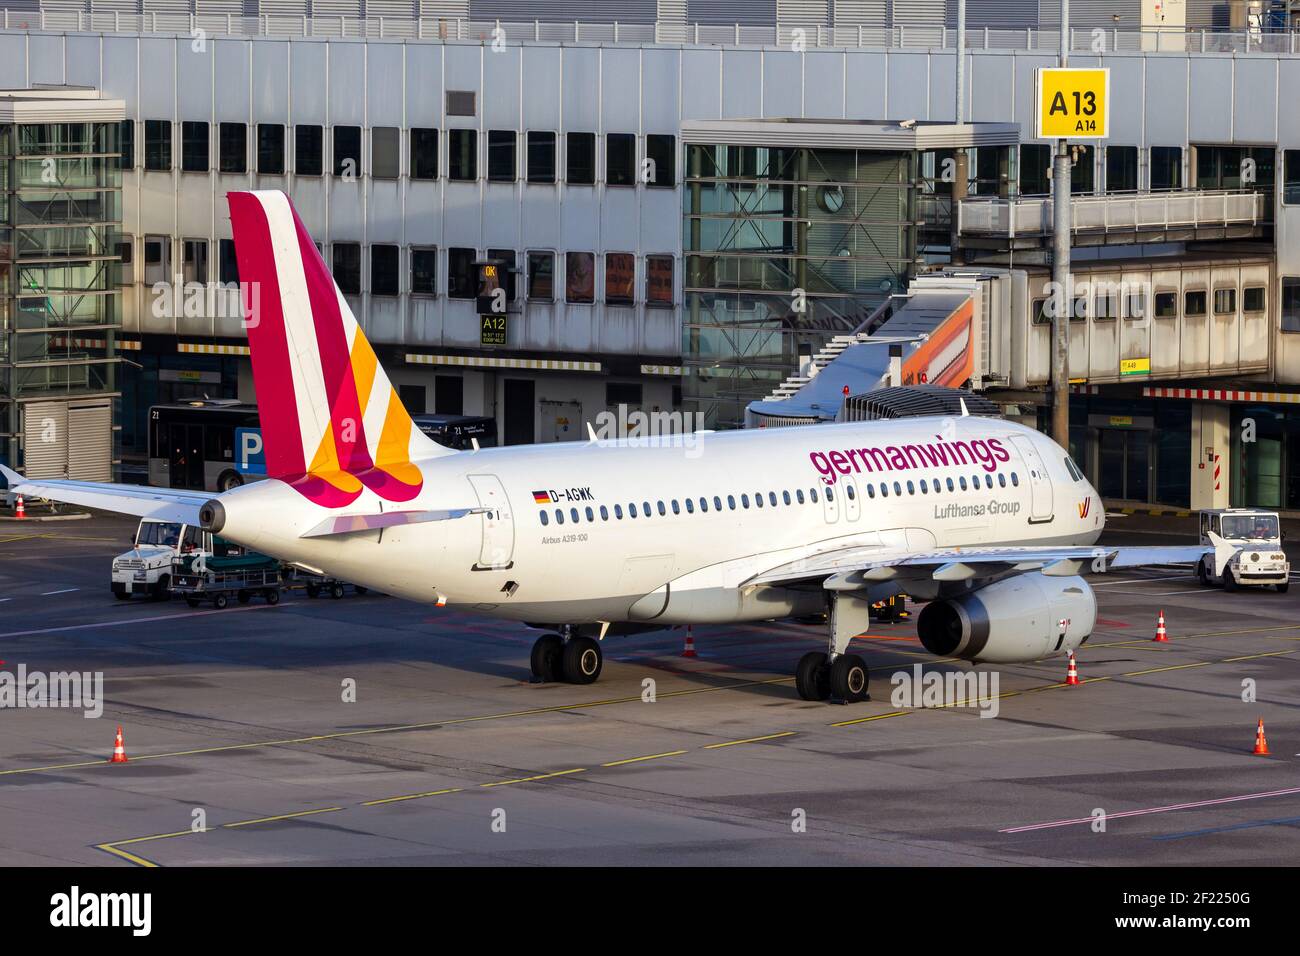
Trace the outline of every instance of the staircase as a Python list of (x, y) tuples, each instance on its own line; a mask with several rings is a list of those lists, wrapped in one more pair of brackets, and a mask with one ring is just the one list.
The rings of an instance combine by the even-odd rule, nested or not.
[(836, 335), (818, 352), (812, 358), (808, 374), (797, 373), (789, 377), (778, 387), (765, 397), (764, 401), (774, 401), (788, 399), (850, 346), (866, 342), (870, 337), (865, 333)]

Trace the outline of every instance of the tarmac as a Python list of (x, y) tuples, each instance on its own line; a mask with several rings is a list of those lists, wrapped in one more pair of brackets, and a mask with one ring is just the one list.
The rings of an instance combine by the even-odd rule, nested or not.
[[(853, 645), (872, 668), (872, 701), (843, 706), (799, 700), (790, 675), (800, 654), (825, 646), (822, 628), (789, 624), (694, 628), (697, 658), (682, 658), (683, 629), (606, 640), (603, 678), (592, 686), (529, 684), (528, 654), (536, 633), (518, 625), (372, 594), (333, 599), (290, 592), (278, 606), (187, 607), (183, 602), (115, 601), (109, 590), (109, 562), (128, 547), (133, 520), (99, 514), (86, 521), (0, 526), (0, 673), (103, 672), (102, 716), (87, 720), (82, 709), (11, 707), (0, 713), (0, 865), (232, 865), (843, 864), (938, 865), (1294, 864), (1300, 852), (1300, 587), (1289, 592), (1205, 590), (1183, 569), (1095, 576), (1100, 625), (1078, 654), (1082, 685), (1064, 686), (1065, 660), (973, 668), (986, 698), (952, 697), (930, 707), (897, 706), (892, 675), (972, 673), (970, 664), (938, 660), (921, 649), (910, 622), (874, 626)], [(1171, 516), (1115, 516), (1106, 534), (1118, 544), (1182, 543), (1194, 525)], [(108, 763), (119, 723), (130, 762)], [(1264, 720), (1271, 756), (1252, 754), (1259, 719)], [(1170, 641), (1151, 641), (1163, 607)]]

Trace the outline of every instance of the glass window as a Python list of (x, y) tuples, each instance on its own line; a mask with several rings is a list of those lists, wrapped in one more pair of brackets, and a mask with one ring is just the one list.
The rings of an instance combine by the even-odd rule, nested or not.
[(172, 124), (165, 120), (146, 120), (144, 124), (145, 137), (144, 144), (144, 166), (146, 170), (166, 171), (171, 169)]
[(672, 255), (649, 255), (645, 257), (646, 267), (645, 300), (648, 306), (671, 307), (674, 303), (674, 261)]
[(1184, 317), (1202, 316), (1206, 314), (1207, 300), (1207, 294), (1205, 290), (1189, 290), (1184, 293)]
[(564, 518), (562, 509), (555, 509), (555, 515), (557, 524), (564, 524)]
[(285, 171), (285, 126), (278, 124), (264, 124), (257, 125), (257, 172), (266, 175), (282, 175)]
[(1145, 290), (1131, 291), (1127, 301), (1127, 312), (1125, 317), (1132, 320), (1138, 320), (1146, 317), (1146, 294)]
[(1018, 486), (1018, 474), (1014, 470), (1011, 474), (1011, 481), (1013, 486)]
[(554, 301), (554, 269), (555, 253), (548, 251), (529, 251), (527, 255), (527, 298), (539, 301)]
[(527, 136), (527, 178), (529, 183), (554, 183), (556, 176), (556, 133), (547, 131), (528, 131)]
[(1177, 146), (1153, 146), (1151, 150), (1150, 188), (1154, 191), (1180, 189), (1182, 180), (1182, 148)]
[(333, 130), (333, 172), (334, 176), (355, 177), (361, 175), (361, 128), (356, 126), (335, 126)]
[(400, 173), (400, 130), (393, 127), (374, 127), (371, 131), (371, 177), (382, 179), (397, 179)]
[(1106, 150), (1107, 192), (1134, 191), (1138, 190), (1138, 146), (1121, 146), (1109, 145)]
[(785, 505), (791, 505), (791, 497), (789, 491), (783, 491), (782, 495), (782, 499)]
[[(600, 515), (602, 521), (607, 521), (609, 517), (608, 507), (602, 504), (599, 508)], [(676, 503), (674, 500), (674, 511), (676, 511)]]
[(1215, 315), (1225, 315), (1236, 314), (1236, 288), (1216, 288), (1213, 293), (1213, 306)]
[(218, 280), (224, 285), (237, 285), (239, 281), (238, 268), (233, 239), (220, 239), (219, 244)]
[(361, 283), (361, 248), (359, 243), (351, 242), (335, 242), (332, 246), (333, 276), (341, 291), (346, 294), (359, 294)]
[(1154, 301), (1155, 318), (1169, 318), (1176, 317), (1178, 313), (1177, 303), (1178, 297), (1176, 292), (1168, 291), (1155, 292)]
[(699, 500), (699, 505), (701, 513), (707, 513), (709, 509), (708, 503), (708, 499), (702, 496)]
[(436, 247), (416, 247), (411, 249), (411, 283), (410, 290), (413, 295), (437, 295), (437, 276), (438, 260)]
[(1098, 293), (1094, 305), (1096, 311), (1094, 316), (1096, 320), (1111, 320), (1119, 317), (1121, 305), (1121, 301), (1118, 292), (1112, 293)]
[(1280, 325), (1283, 332), (1300, 332), (1300, 278), (1294, 277), (1283, 277), (1282, 281)]
[(242, 123), (228, 123), (224, 122), (219, 124), (219, 170), (224, 173), (242, 174), (247, 172), (247, 125)]
[(594, 254), (589, 252), (567, 252), (566, 257), (566, 301), (572, 303), (594, 303)]
[(182, 244), (182, 255), (183, 263), (182, 276), (184, 282), (206, 284), (208, 280), (208, 244), (206, 240), (200, 239), (183, 239)]
[(769, 502), (770, 506), (775, 507), (777, 504), (777, 496), (775, 492), (769, 492)]
[(134, 243), (132, 237), (125, 236), (114, 244), (115, 251), (121, 261), (119, 279), (119, 285), (132, 285), (135, 280), (135, 272), (133, 263)]
[(1049, 173), (1052, 163), (1052, 151), (1050, 146), (1045, 144), (1025, 144), (1020, 147), (1019, 170), (1019, 191), (1021, 195), (1034, 196), (1050, 194), (1050, 180)]
[(396, 296), (400, 293), (399, 272), (399, 246), (390, 244), (373, 244), (371, 248), (371, 267), (370, 290), (373, 295), (382, 296)]
[(1288, 149), (1283, 152), (1283, 185), (1282, 202), (1287, 205), (1300, 204), (1300, 150)]
[(593, 185), (595, 180), (595, 133), (570, 132), (566, 136), (566, 180), (569, 184), (584, 185)]
[(695, 509), (693, 500), (689, 498), (685, 498), (685, 504), (686, 510), (688, 514), (694, 514)]
[(657, 508), (659, 515), (664, 516), (666, 513), (666, 506), (664, 500), (659, 500), (657, 503)]
[(1243, 288), (1243, 311), (1249, 313), (1266, 311), (1266, 288), (1262, 286), (1251, 286)]
[(490, 130), (488, 134), (488, 179), (497, 182), (513, 182), (516, 178), (516, 132), (512, 130)]
[(409, 148), (410, 156), (410, 175), (412, 179), (428, 180), (437, 179), (439, 174), (438, 140), (439, 130), (432, 128), (411, 128)]
[(501, 260), (500, 275), (500, 284), (505, 288), (507, 301), (514, 302), (517, 296), (517, 287), (516, 283), (517, 273), (516, 265), (517, 255), (513, 249), (489, 248), (487, 252), (487, 259)]
[(540, 521), (543, 526), (549, 525), (549, 520), (548, 513), (544, 510), (539, 512)]
[(314, 125), (300, 125), (295, 127), (294, 162), (294, 170), (297, 175), (318, 176), (323, 174), (323, 127)]
[(620, 504), (616, 504), (614, 507), (614, 512), (616, 520), (621, 520), (623, 517), (623, 513), (622, 508)]
[(636, 135), (627, 133), (609, 133), (606, 139), (606, 182), (612, 186), (635, 186)]
[(653, 187), (672, 188), (676, 186), (676, 139), (674, 135), (652, 134), (646, 136), (647, 177), (646, 184)]
[(187, 121), (182, 123), (182, 148), (181, 167), (183, 171), (206, 172), (210, 170), (210, 149), (209, 145), (210, 129), (209, 124), (202, 122)]
[(1048, 313), (1047, 304), (1049, 300), (1046, 298), (1037, 298), (1032, 301), (1031, 306), (1031, 320), (1033, 325), (1047, 325), (1051, 323), (1051, 318)]
[(131, 120), (123, 120), (119, 125), (119, 146), (120, 158), (118, 163), (119, 169), (133, 169), (135, 165), (135, 122)]
[(473, 299), (477, 291), (477, 272), (474, 262), (477, 257), (477, 250), (470, 248), (453, 247), (449, 249), (448, 296), (460, 299)]
[[(593, 508), (590, 506), (585, 506), (585, 513), (586, 517), (589, 522), (594, 522), (595, 518)], [(661, 504), (661, 515), (662, 513), (662, 502)]]
[(678, 499), (671, 499), (671, 506), (672, 510), (675, 515), (680, 514), (680, 504)]
[(605, 254), (605, 301), (609, 304), (632, 304), (635, 284), (635, 256), (631, 253), (610, 252)]
[(477, 179), (477, 131), (470, 129), (453, 129), (448, 131), (448, 175), (451, 180), (472, 181)]

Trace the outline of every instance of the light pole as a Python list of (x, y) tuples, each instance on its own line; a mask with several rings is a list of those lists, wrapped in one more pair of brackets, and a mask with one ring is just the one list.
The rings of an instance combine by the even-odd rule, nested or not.
[[(1067, 140), (1057, 139), (1053, 173), (1053, 257), (1052, 276), (1055, 287), (1055, 306), (1052, 319), (1052, 438), (1068, 452), (1069, 444), (1069, 378), (1068, 365), (1069, 309), (1072, 304), (1069, 287), (1070, 272), (1070, 202), (1072, 165)], [(1067, 67), (1069, 58), (1069, 0), (1060, 0), (1060, 67)]]

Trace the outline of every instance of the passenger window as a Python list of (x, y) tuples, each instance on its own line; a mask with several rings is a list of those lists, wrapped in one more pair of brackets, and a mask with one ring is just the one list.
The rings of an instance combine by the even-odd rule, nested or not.
[(769, 502), (772, 507), (775, 507), (777, 504), (777, 497), (775, 492), (769, 492)]
[(672, 510), (675, 515), (680, 515), (680, 505), (678, 499), (672, 499), (671, 504)]
[(1155, 308), (1154, 312), (1156, 318), (1175, 318), (1178, 312), (1177, 303), (1177, 292), (1157, 292), (1154, 297)]
[(869, 499), (874, 499), (875, 495), (874, 486), (869, 483), (865, 485)]
[(564, 515), (562, 509), (556, 509), (555, 515), (557, 524), (561, 526), (564, 522)]
[(1184, 293), (1184, 316), (1189, 317), (1197, 317), (1206, 315), (1207, 295), (1206, 290), (1189, 290)]
[(815, 488), (809, 490), (809, 496), (812, 503), (818, 503), (818, 496)]
[(882, 498), (887, 498), (889, 494), (888, 485), (882, 482), (880, 486), (880, 491)]
[(834, 501), (834, 494), (832, 488), (828, 487), (825, 491), (826, 499), (829, 503)]
[(722, 506), (720, 497), (715, 495), (713, 499), (713, 502), (715, 510), (720, 511), (722, 510)]
[(747, 509), (750, 507), (749, 498), (748, 494), (742, 494), (741, 499), (743, 509)]
[(901, 484), (896, 481), (893, 484), (893, 491), (896, 496), (901, 496), (902, 492)]
[(586, 517), (589, 522), (594, 522), (595, 519), (593, 510), (590, 506), (586, 506), (585, 511)]
[(851, 500), (856, 500), (856, 495), (855, 490), (853, 485), (849, 484), (846, 488), (847, 497)]
[(1011, 479), (1013, 486), (1018, 486), (1018, 474), (1014, 470), (1011, 474)]
[(543, 510), (539, 512), (540, 521), (543, 527), (549, 525), (549, 517), (547, 512)]
[(985, 484), (986, 488), (991, 489), (993, 486), (993, 480), (991, 474), (986, 473), (984, 477)]
[(728, 495), (727, 498), (728, 506), (730, 510), (736, 510), (736, 501), (734, 495)]
[(602, 505), (599, 508), (602, 521), (607, 521), (609, 517), (608, 511), (606, 506)]
[(623, 516), (623, 512), (622, 508), (620, 504), (616, 504), (614, 507), (614, 512), (616, 520), (622, 520)]
[(635, 518), (638, 516), (637, 507), (635, 503), (629, 503), (628, 510), (628, 514), (630, 518)]
[(783, 500), (785, 505), (791, 505), (791, 497), (788, 490), (782, 493)]
[(916, 491), (914, 481), (908, 480), (906, 484), (908, 493), (910, 495), (914, 495)]
[(578, 523), (580, 519), (578, 510), (575, 506), (575, 508), (571, 508), (571, 512), (570, 512), (573, 523)]
[(692, 499), (686, 497), (685, 502), (686, 510), (688, 514), (694, 514), (694, 504)]
[(952, 477), (948, 477), (946, 480), (946, 487), (949, 492), (954, 492), (954, 481)]
[(961, 476), (959, 479), (959, 486), (962, 491), (967, 491), (967, 482), (965, 477)]
[(657, 507), (658, 513), (663, 517), (666, 513), (666, 507), (664, 501), (660, 500), (657, 503)]
[(764, 505), (764, 498), (761, 492), (754, 495), (754, 502), (757, 508), (761, 509)]
[(796, 497), (797, 503), (801, 505), (805, 503), (805, 497), (802, 489), (796, 489)]
[(702, 496), (699, 500), (700, 509), (701, 513), (708, 513), (708, 499)]
[(646, 517), (650, 517), (652, 513), (650, 503), (646, 500), (643, 504), (643, 512)]
[(919, 483), (920, 490), (922, 494), (928, 494), (928, 483), (926, 479), (921, 479)]
[(1005, 488), (1006, 486), (1006, 478), (1005, 474), (999, 473), (998, 480), (999, 486)]

